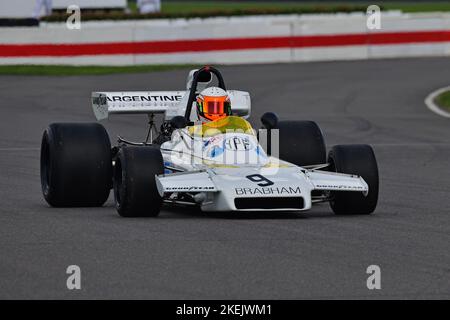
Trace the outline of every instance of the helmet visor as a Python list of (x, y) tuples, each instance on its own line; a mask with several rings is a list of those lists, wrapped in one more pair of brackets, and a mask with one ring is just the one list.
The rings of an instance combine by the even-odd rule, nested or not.
[(222, 101), (208, 101), (206, 104), (205, 113), (212, 114), (223, 114), (225, 109), (224, 106), (224, 102)]
[(203, 106), (203, 111), (205, 114), (218, 115), (226, 114), (228, 110), (229, 103), (225, 97), (219, 97), (209, 98), (210, 97), (206, 98), (205, 99)]

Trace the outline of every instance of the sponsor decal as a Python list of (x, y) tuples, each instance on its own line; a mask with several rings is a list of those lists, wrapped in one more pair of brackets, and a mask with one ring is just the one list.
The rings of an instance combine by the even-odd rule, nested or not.
[(240, 196), (243, 195), (278, 195), (297, 194), (301, 194), (301, 188), (299, 187), (263, 187), (259, 188), (235, 188), (235, 194)]
[(223, 154), (225, 150), (223, 146), (222, 148), (223, 142), (223, 137), (221, 136), (215, 136), (205, 141), (203, 146), (205, 150), (206, 154), (206, 157), (213, 158)]
[(214, 146), (208, 153), (208, 157), (213, 158), (218, 156), (222, 154), (223, 154), (224, 150), (224, 149), (218, 146)]
[(234, 151), (247, 151), (253, 149), (254, 147), (249, 138), (244, 136), (232, 136), (234, 137), (227, 138), (224, 143), (224, 145), (227, 150)]
[(129, 95), (122, 96), (118, 95), (114, 95), (112, 96), (107, 96), (107, 100), (110, 102), (173, 102), (180, 101), (182, 97), (181, 95), (141, 95), (127, 96)]
[(337, 185), (316, 185), (316, 188), (325, 189), (331, 189), (336, 190), (334, 189), (340, 190), (344, 190), (348, 189), (355, 190), (366, 190), (364, 187), (360, 186), (355, 186)]
[(208, 146), (210, 144), (221, 144), (219, 143), (223, 140), (223, 136), (221, 135), (218, 135), (214, 136), (210, 138), (204, 142), (204, 147)]
[(166, 192), (173, 191), (173, 192), (178, 191), (201, 191), (214, 190), (215, 188), (214, 186), (210, 186), (204, 187), (206, 186), (201, 187), (197, 186), (177, 186), (173, 187), (166, 187), (165, 190)]

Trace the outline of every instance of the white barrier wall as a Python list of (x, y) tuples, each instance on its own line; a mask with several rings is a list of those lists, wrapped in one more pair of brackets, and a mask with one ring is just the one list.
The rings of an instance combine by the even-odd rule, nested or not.
[(212, 63), (230, 64), (249, 63), (286, 62), (420, 56), (441, 56), (450, 55), (450, 14), (442, 13), (414, 14), (389, 13), (382, 15), (380, 30), (367, 30), (365, 14), (260, 16), (198, 19), (149, 20), (145, 21), (83, 22), (81, 30), (69, 30), (64, 23), (51, 23), (43, 24), (38, 28), (0, 28), (0, 64), (97, 64), (110, 65)]
[(52, 0), (54, 10), (55, 9), (64, 9), (72, 5), (78, 5), (80, 8), (84, 9), (107, 8), (116, 8), (125, 9), (127, 6), (127, 0), (94, 0), (96, 1), (88, 0)]
[[(32, 17), (37, 1), (35, 0), (0, 0), (0, 18), (28, 18)], [(74, 4), (78, 6), (83, 9), (106, 8), (117, 8), (124, 9), (128, 6), (126, 0), (94, 0), (96, 1), (88, 0), (52, 0), (52, 7), (55, 9), (65, 9), (69, 6)]]
[(14, 1), (0, 0), (0, 18), (28, 18), (32, 17), (34, 8), (36, 4), (36, 0), (12, 0)]

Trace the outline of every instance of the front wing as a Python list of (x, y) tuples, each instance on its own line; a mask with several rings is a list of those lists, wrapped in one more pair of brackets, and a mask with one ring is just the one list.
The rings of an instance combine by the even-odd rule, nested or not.
[(155, 178), (160, 195), (165, 197), (169, 194), (178, 193), (197, 195), (202, 211), (291, 211), (307, 210), (311, 208), (313, 201), (312, 194), (314, 190), (329, 191), (361, 192), (366, 196), (368, 192), (368, 184), (359, 176), (315, 170), (307, 170), (296, 167), (281, 168), (274, 173), (268, 174), (257, 168), (226, 168), (213, 170), (209, 169), (196, 171), (160, 175)]

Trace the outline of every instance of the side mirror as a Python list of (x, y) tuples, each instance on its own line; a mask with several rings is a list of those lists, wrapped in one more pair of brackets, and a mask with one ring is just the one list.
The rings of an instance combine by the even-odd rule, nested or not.
[(187, 121), (185, 117), (179, 115), (172, 118), (170, 122), (171, 126), (176, 129), (181, 129), (186, 127), (187, 125)]
[(278, 125), (278, 117), (275, 113), (271, 112), (265, 112), (261, 118), (261, 121), (263, 125), (266, 129), (273, 129), (277, 127)]

